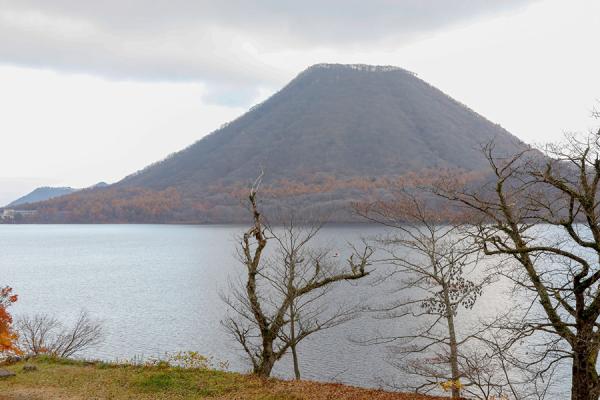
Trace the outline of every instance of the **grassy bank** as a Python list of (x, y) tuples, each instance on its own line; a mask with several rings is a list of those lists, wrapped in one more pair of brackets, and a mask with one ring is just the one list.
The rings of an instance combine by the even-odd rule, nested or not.
[(125, 399), (204, 399), (275, 400), (367, 399), (382, 400), (432, 400), (436, 398), (410, 394), (393, 393), (356, 388), (337, 384), (325, 384), (313, 382), (292, 382), (273, 379), (269, 380), (261, 380), (251, 376), (219, 371), (186, 369), (156, 366), (140, 366), (122, 365), (41, 358), (27, 363), (37, 367), (37, 371), (27, 372), (23, 370), (24, 362), (2, 368), (16, 372), (16, 376), (0, 380), (0, 400), (26, 400)]

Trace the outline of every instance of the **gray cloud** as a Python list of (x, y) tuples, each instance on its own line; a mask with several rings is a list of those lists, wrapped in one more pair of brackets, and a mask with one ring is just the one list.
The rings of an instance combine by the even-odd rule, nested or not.
[[(283, 73), (261, 61), (260, 52), (275, 52), (291, 48), (300, 50), (327, 47), (369, 48), (374, 45), (399, 45), (448, 26), (487, 15), (511, 11), (534, 0), (328, 0), (283, 1), (279, 0), (248, 1), (156, 0), (112, 0), (92, 1), (70, 0), (0, 0), (0, 62), (11, 64), (89, 73), (113, 79), (180, 81), (200, 81), (208, 86), (207, 98), (220, 103), (242, 102), (254, 93), (258, 85), (272, 85), (281, 83)], [(235, 88), (238, 93), (232, 94), (230, 88)]]

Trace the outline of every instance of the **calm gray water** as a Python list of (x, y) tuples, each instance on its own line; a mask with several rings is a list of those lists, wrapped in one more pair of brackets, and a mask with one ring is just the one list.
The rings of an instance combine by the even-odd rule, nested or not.
[[(249, 368), (235, 344), (225, 333), (220, 323), (226, 309), (219, 297), (219, 291), (227, 290), (230, 277), (236, 277), (242, 269), (235, 256), (236, 237), (245, 228), (240, 226), (102, 225), (0, 225), (0, 286), (11, 285), (21, 298), (12, 310), (14, 314), (48, 313), (68, 322), (83, 309), (103, 322), (108, 334), (104, 343), (84, 356), (109, 360), (159, 356), (167, 352), (194, 350), (230, 362), (233, 370), (243, 370)], [(384, 323), (387, 331), (406, 332), (407, 327), (390, 321), (377, 321), (365, 316), (347, 324), (311, 337), (300, 346), (301, 366), (304, 378), (325, 381), (338, 381), (361, 386), (377, 386), (378, 378), (394, 376), (398, 373), (384, 361), (385, 349), (376, 347), (355, 345), (347, 337), (369, 335)], [(321, 232), (318, 245), (331, 247), (339, 251), (343, 260), (347, 242), (359, 243), (361, 238), (375, 235), (382, 232), (380, 227), (360, 225), (328, 226)], [(391, 293), (364, 282), (356, 286), (342, 285), (331, 294), (336, 299), (349, 299), (353, 302), (368, 304), (391, 298)], [(493, 290), (481, 299), (472, 314), (473, 318), (503, 306), (500, 292)], [(284, 360), (276, 366), (275, 375), (289, 378), (291, 370), (290, 360)]]

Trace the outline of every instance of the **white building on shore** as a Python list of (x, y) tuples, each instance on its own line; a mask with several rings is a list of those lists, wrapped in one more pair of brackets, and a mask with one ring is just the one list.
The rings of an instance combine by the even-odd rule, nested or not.
[(13, 220), (17, 218), (34, 216), (37, 214), (37, 210), (20, 210), (8, 209), (4, 209), (0, 215), (0, 219), (5, 220)]

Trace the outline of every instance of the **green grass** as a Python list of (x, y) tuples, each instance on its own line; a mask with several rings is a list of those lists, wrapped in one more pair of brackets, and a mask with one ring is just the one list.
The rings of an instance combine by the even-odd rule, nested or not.
[(41, 392), (39, 398), (62, 398), (61, 395), (68, 395), (74, 398), (84, 397), (86, 393), (94, 393), (98, 398), (183, 399), (210, 398), (219, 397), (235, 391), (242, 391), (256, 385), (256, 380), (239, 374), (208, 370), (189, 370), (180, 368), (137, 366), (120, 364), (95, 363), (42, 357), (29, 363), (37, 365), (38, 370), (33, 372), (23, 372), (23, 362), (6, 368), (17, 373), (16, 377), (0, 381), (0, 393), (8, 394), (12, 392), (30, 391), (34, 397), (36, 391)]
[(38, 371), (29, 372), (23, 371), (24, 361), (4, 368), (14, 371), (18, 375), (0, 381), (0, 400), (83, 400), (102, 399), (119, 400), (123, 399), (150, 400), (223, 399), (248, 400), (300, 400), (341, 399), (419, 400), (425, 397), (355, 388), (339, 385), (310, 382), (290, 382), (273, 379), (263, 380), (250, 375), (204, 369), (184, 369), (166, 365), (148, 366), (70, 360), (41, 357), (27, 362), (36, 366)]

